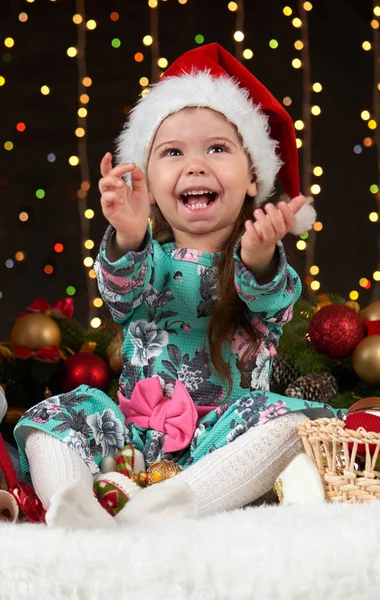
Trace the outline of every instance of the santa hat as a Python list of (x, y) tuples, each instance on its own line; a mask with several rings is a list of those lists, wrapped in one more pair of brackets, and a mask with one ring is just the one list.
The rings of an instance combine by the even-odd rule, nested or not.
[[(300, 194), (297, 149), (293, 122), (290, 116), (264, 85), (233, 56), (216, 42), (189, 51), (180, 56), (166, 71), (158, 83), (153, 85), (149, 93), (137, 103), (131, 112), (125, 128), (117, 140), (118, 158), (120, 162), (135, 162), (145, 173), (150, 150), (156, 131), (164, 119), (186, 107), (206, 107), (221, 113), (236, 127), (251, 158), (257, 180), (258, 191), (255, 200), (257, 206), (263, 204), (273, 193), (277, 173), (285, 195), (290, 199)], [(309, 202), (297, 213), (297, 224), (292, 233), (299, 235), (310, 229), (315, 222), (316, 212)]]

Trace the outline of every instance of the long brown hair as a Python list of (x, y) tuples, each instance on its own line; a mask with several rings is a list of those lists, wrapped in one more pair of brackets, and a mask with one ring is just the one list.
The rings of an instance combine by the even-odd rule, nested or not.
[[(245, 303), (241, 300), (236, 291), (234, 280), (234, 246), (243, 234), (245, 229), (244, 225), (245, 221), (252, 218), (254, 207), (254, 199), (247, 194), (233, 231), (231, 235), (224, 245), (218, 265), (218, 298), (213, 308), (207, 332), (210, 350), (210, 358), (215, 370), (222, 380), (228, 384), (228, 396), (232, 390), (232, 379), (230, 365), (224, 361), (222, 352), (225, 344), (230, 344), (237, 329), (243, 329), (248, 336), (249, 341), (248, 346), (241, 360), (242, 364), (254, 352), (258, 341), (258, 334), (251, 323)], [(151, 216), (153, 232), (153, 237), (161, 244), (174, 241), (174, 233), (158, 207), (155, 203), (151, 208)]]

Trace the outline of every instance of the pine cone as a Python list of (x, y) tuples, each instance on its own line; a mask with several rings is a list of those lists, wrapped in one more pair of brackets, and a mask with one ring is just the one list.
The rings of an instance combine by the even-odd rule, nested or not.
[(270, 382), (270, 387), (275, 386), (286, 386), (296, 380), (300, 375), (296, 368), (289, 362), (277, 354), (274, 359), (271, 373)]
[(334, 377), (329, 373), (315, 373), (304, 376), (301, 376), (288, 386), (285, 392), (285, 396), (320, 402), (326, 402), (338, 392), (338, 386)]

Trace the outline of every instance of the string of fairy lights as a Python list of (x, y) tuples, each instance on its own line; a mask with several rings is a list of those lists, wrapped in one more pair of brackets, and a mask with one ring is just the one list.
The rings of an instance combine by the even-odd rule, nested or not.
[[(76, 122), (73, 132), (77, 141), (77, 154), (66, 157), (69, 165), (78, 168), (78, 179), (77, 200), (80, 220), (82, 261), (86, 271), (90, 327), (97, 330), (102, 324), (102, 320), (97, 314), (103, 303), (96, 291), (93, 265), (97, 247), (90, 234), (92, 220), (96, 212), (89, 207), (87, 202), (91, 179), (87, 151), (87, 123), (91, 88), (94, 80), (87, 74), (86, 51), (87, 37), (99, 24), (93, 19), (86, 19), (85, 0), (76, 0), (76, 12), (71, 18), (77, 29), (77, 44), (66, 49), (68, 60), (76, 59), (78, 74), (78, 96)], [(314, 117), (318, 117), (322, 112), (318, 98), (323, 89), (322, 83), (311, 79), (308, 40), (308, 16), (313, 7), (310, 1), (298, 0), (298, 6), (284, 6), (281, 10), (284, 17), (289, 20), (296, 34), (293, 44), (295, 53), (289, 66), (302, 72), (302, 115), (294, 120), (297, 146), (303, 153), (302, 189), (305, 194), (317, 198), (322, 192), (321, 178), (324, 172), (324, 167), (312, 161), (312, 126)], [(373, 51), (374, 61), (374, 87), (372, 109), (364, 106), (360, 116), (370, 131), (360, 144), (356, 144), (353, 149), (356, 155), (376, 144), (377, 153), (377, 181), (370, 184), (368, 192), (376, 198), (377, 210), (369, 213), (369, 220), (374, 224), (378, 223), (380, 206), (380, 132), (377, 126), (380, 119), (379, 95), (380, 91), (379, 0), (374, 0), (373, 15), (370, 25), (372, 29), (372, 42), (363, 40), (362, 51)], [(149, 93), (149, 85), (159, 80), (169, 63), (168, 59), (160, 54), (159, 17), (161, 3), (175, 2), (181, 5), (191, 4), (192, 0), (146, 0), (149, 8), (149, 19), (148, 30), (129, 57), (141, 66), (139, 77), (140, 92), (143, 97)], [(315, 249), (318, 234), (323, 228), (323, 223), (317, 220), (312, 231), (299, 237), (296, 243), (297, 249), (305, 254), (305, 283), (311, 295), (321, 288), (320, 268), (315, 262)], [(244, 0), (226, 1), (225, 8), (235, 16), (233, 37), (236, 57), (244, 62), (255, 58), (254, 50), (246, 46)], [(380, 238), (378, 238), (377, 268), (372, 275), (360, 279), (357, 286), (378, 294), (380, 278)], [(15, 37), (7, 36), (4, 41), (5, 50), (2, 55), (2, 63), (10, 63), (16, 43)], [(10, 269), (27, 258), (24, 251), (20, 250), (5, 261), (5, 266)], [(23, 24), (29, 21), (28, 8), (36, 0), (25, 0), (25, 9), (18, 14), (18, 21)], [(209, 42), (200, 31), (194, 33), (194, 42), (199, 45)], [(116, 50), (122, 46), (122, 39), (111, 35), (110, 44)], [(55, 272), (55, 266), (47, 262), (42, 268), (47, 277)], [(28, 124), (21, 121), (14, 124), (18, 134), (27, 131)], [(54, 245), (54, 252), (58, 255), (65, 251), (65, 246), (59, 239)], [(46, 97), (52, 92), (46, 81), (40, 87), (40, 93)], [(76, 285), (67, 285), (64, 290), (68, 296), (76, 296)], [(268, 40), (269, 48), (274, 51), (280, 47), (279, 41), (273, 38)], [(3, 143), (4, 151), (13, 151), (14, 141), (10, 139)], [(109, 14), (110, 21), (116, 23), (121, 15), (113, 9)], [(359, 289), (352, 289), (349, 296), (353, 302), (359, 299)], [(17, 217), (24, 223), (28, 221), (29, 215), (25, 209)], [(35, 198), (45, 198), (46, 191), (41, 188), (35, 190)], [(292, 97), (288, 95), (281, 100), (286, 108), (292, 105)], [(56, 155), (51, 151), (45, 158), (51, 163), (55, 163)], [(6, 84), (6, 78), (0, 72), (0, 87)], [(125, 106), (122, 111), (127, 115), (131, 107)]]

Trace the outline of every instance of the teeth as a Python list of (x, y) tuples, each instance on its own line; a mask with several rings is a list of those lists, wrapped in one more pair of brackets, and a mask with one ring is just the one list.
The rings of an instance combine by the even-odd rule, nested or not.
[(207, 208), (208, 205), (205, 203), (198, 203), (194, 205), (190, 205), (190, 208), (193, 210), (204, 208)]
[(182, 194), (182, 195), (186, 196), (193, 195), (198, 195), (211, 194), (216, 193), (209, 190), (198, 190), (194, 191), (188, 191)]

